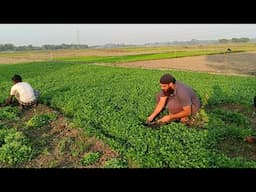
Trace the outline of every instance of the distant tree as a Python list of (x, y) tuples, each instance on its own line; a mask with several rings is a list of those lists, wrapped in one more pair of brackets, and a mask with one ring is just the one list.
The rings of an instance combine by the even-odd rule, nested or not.
[(231, 40), (225, 39), (219, 39), (219, 43), (229, 43), (230, 41)]
[(240, 43), (245, 42), (243, 43), (248, 42), (251, 40), (248, 38), (242, 37), (244, 38), (232, 38), (231, 41), (235, 43)]
[(15, 46), (12, 44), (1, 44), (0, 47), (0, 51), (14, 51), (15, 50)]
[(242, 37), (244, 38), (240, 38), (240, 42), (249, 42), (251, 40), (248, 38)]
[(233, 38), (230, 40), (234, 43), (236, 43), (240, 42), (239, 38)]
[(249, 38), (241, 37), (243, 38), (239, 38), (225, 39), (220, 39), (218, 40), (220, 44), (221, 43), (231, 43), (229, 42), (236, 43), (245, 43), (250, 41), (250, 39)]
[(68, 44), (52, 45), (48, 44), (42, 45), (40, 48), (39, 46), (37, 47), (31, 45), (25, 46), (15, 46), (12, 44), (0, 44), (0, 51), (17, 51), (34, 50), (48, 50), (65, 49), (82, 49), (89, 48), (89, 46), (85, 44), (77, 45), (79, 44)]
[(190, 42), (190, 44), (196, 44), (200, 42), (196, 39), (192, 39)]

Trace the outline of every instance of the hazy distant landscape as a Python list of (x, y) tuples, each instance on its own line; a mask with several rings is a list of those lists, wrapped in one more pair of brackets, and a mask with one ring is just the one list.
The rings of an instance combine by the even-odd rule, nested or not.
[(0, 51), (16, 51), (37, 50), (48, 50), (69, 49), (77, 49), (96, 48), (94, 49), (103, 48), (114, 48), (135, 47), (145, 47), (166, 46), (183, 46), (204, 45), (212, 45), (236, 43), (256, 43), (256, 37), (255, 39), (251, 39), (246, 37), (242, 37), (240, 38), (223, 39), (215, 40), (201, 40), (193, 39), (189, 41), (179, 41), (157, 42), (153, 42), (141, 44), (129, 44), (121, 43), (123, 44), (117, 43), (109, 43), (102, 45), (96, 45), (90, 46), (86, 44), (65, 44), (63, 43), (58, 45), (50, 44), (45, 44), (41, 46), (35, 46), (31, 45), (23, 46), (17, 46), (13, 44), (9, 43), (4, 44), (0, 44)]

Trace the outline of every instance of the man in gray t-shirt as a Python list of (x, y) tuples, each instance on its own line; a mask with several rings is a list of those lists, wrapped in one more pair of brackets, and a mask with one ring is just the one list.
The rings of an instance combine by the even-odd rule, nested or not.
[(156, 106), (154, 111), (153, 112), (147, 119), (147, 123), (148, 123), (152, 122), (155, 117), (165, 108), (167, 108), (169, 113), (169, 114), (156, 121), (156, 123), (168, 123), (172, 121), (179, 120), (184, 123), (188, 122), (188, 117), (198, 112), (201, 106), (200, 101), (198, 97), (193, 90), (193, 89), (186, 85), (176, 80), (173, 76), (169, 74), (164, 74), (160, 79), (160, 86), (162, 90), (161, 92), (156, 95), (157, 106)]

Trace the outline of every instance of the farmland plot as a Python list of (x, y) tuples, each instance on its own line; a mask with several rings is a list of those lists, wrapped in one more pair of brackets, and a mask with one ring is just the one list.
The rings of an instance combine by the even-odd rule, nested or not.
[[(253, 97), (256, 93), (255, 87), (256, 79), (252, 77), (223, 76), (189, 72), (134, 69), (88, 65), (62, 61), (53, 63), (48, 62), (0, 66), (0, 76), (1, 84), (0, 101), (9, 94), (10, 78), (15, 72), (19, 74), (34, 87), (41, 91), (41, 101), (63, 113), (66, 118), (73, 122), (75, 126), (83, 128), (86, 133), (102, 139), (122, 155), (123, 159), (129, 162), (129, 167), (140, 167), (144, 168), (159, 167), (178, 168), (233, 167), (256, 167), (256, 159), (245, 156), (240, 153), (230, 153), (223, 143), (232, 145), (242, 149), (244, 145), (237, 145), (247, 135), (255, 134), (255, 128), (253, 124), (255, 114), (251, 106)], [(140, 121), (144, 119), (153, 111), (155, 104), (155, 95), (159, 90), (159, 77), (165, 72), (170, 72), (179, 80), (193, 87), (201, 97), (207, 115), (209, 119), (208, 125), (202, 129), (195, 127), (188, 127), (178, 123), (171, 123), (158, 129), (151, 129), (143, 126)], [(233, 105), (243, 106), (244, 112), (231, 110)], [(230, 106), (225, 110), (222, 105)]]

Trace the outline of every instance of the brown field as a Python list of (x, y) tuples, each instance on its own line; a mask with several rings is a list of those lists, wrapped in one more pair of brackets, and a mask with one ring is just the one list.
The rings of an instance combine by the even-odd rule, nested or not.
[(252, 75), (256, 75), (256, 52), (237, 53), (221, 54), (202, 56), (185, 57), (181, 58), (167, 59), (163, 59), (144, 61), (129, 62), (125, 63), (118, 64), (119, 66), (144, 68), (151, 69), (165, 69), (185, 70), (192, 71), (205, 72), (225, 74), (239, 74)]

